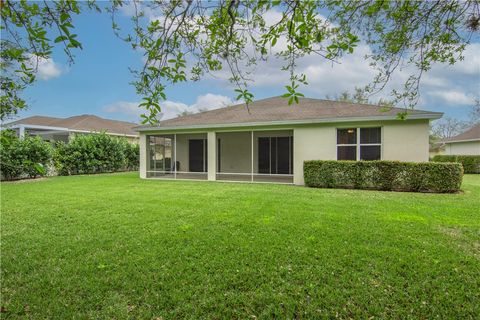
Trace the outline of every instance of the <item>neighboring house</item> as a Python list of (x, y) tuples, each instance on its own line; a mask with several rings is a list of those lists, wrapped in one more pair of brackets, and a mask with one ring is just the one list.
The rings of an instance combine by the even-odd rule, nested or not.
[(299, 104), (288, 105), (286, 98), (275, 97), (254, 102), (248, 105), (242, 104), (162, 121), (157, 125), (144, 125), (136, 128), (140, 133), (140, 178), (163, 178), (219, 180), (263, 182), (282, 182), (303, 185), (303, 161), (308, 160), (395, 160), (419, 162), (429, 160), (429, 121), (441, 117), (443, 113), (417, 110), (410, 110), (406, 120), (397, 120), (397, 113), (406, 111), (404, 109), (394, 108), (384, 113), (379, 106), (304, 98), (300, 99)]
[(71, 137), (76, 134), (86, 134), (104, 132), (109, 135), (125, 137), (131, 142), (138, 142), (138, 133), (132, 129), (139, 124), (128, 122), (106, 119), (93, 115), (82, 115), (66, 118), (61, 118), (38, 116), (33, 116), (8, 123), (3, 125), (1, 129), (9, 128), (15, 130), (20, 138), (27, 135), (32, 136), (39, 136), (48, 141), (61, 141), (68, 142)]
[(445, 146), (445, 150), (444, 154), (449, 155), (480, 155), (480, 124), (477, 124), (468, 130), (458, 135), (443, 141)]

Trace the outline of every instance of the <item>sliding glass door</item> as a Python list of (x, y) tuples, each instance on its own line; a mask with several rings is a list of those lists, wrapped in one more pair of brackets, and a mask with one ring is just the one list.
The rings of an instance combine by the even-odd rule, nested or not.
[(189, 142), (189, 172), (207, 172), (207, 165), (208, 167), (207, 158), (207, 139), (190, 139)]
[(292, 174), (293, 150), (293, 137), (260, 137), (258, 140), (258, 172), (262, 174)]

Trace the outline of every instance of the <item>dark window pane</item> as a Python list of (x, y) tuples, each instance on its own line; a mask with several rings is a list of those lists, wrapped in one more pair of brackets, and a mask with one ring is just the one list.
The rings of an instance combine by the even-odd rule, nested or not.
[(202, 139), (190, 139), (189, 142), (189, 172), (205, 172), (205, 165), (206, 167), (205, 159), (206, 161), (205, 152), (205, 144), (206, 140)]
[(375, 143), (381, 143), (381, 128), (377, 127), (378, 128), (361, 128), (360, 131), (360, 143), (362, 144)]
[(260, 137), (262, 138), (258, 138), (258, 169), (259, 173), (270, 173), (270, 138), (266, 137)]
[(337, 149), (337, 160), (356, 160), (356, 147), (354, 146), (338, 146)]
[(380, 160), (381, 156), (380, 155), (380, 146), (361, 146), (360, 149), (360, 156), (361, 160)]
[(337, 129), (337, 144), (356, 144), (356, 131), (358, 131), (354, 128), (349, 128), (351, 129)]
[(278, 137), (277, 140), (277, 169), (276, 173), (279, 174), (290, 174), (290, 137)]

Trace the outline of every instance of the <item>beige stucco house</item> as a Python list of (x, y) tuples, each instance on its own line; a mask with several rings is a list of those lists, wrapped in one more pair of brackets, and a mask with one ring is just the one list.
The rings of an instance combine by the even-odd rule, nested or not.
[(443, 154), (450, 155), (480, 155), (480, 124), (477, 124), (468, 130), (458, 135), (443, 141), (445, 150)]
[(429, 160), (429, 121), (442, 117), (441, 113), (417, 110), (408, 111), (407, 120), (398, 120), (397, 114), (406, 110), (395, 108), (385, 112), (379, 106), (304, 98), (297, 104), (288, 105), (286, 98), (275, 97), (254, 102), (248, 105), (242, 104), (185, 116), (163, 121), (156, 125), (139, 126), (135, 129), (140, 133), (140, 178), (159, 178), (291, 183), (303, 185), (303, 163), (307, 160), (395, 160), (419, 162)]

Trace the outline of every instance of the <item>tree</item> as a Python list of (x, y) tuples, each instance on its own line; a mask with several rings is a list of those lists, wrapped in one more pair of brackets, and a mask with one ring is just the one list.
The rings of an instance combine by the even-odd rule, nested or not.
[(446, 117), (436, 122), (433, 127), (432, 130), (433, 135), (441, 139), (447, 139), (459, 134), (466, 130), (468, 126), (467, 122), (459, 120), (454, 118)]
[(394, 101), (387, 100), (383, 98), (381, 98), (376, 101), (371, 99), (364, 89), (355, 87), (355, 91), (352, 95), (347, 89), (338, 95), (331, 99), (327, 94), (326, 99), (329, 100), (333, 100), (347, 102), (351, 103), (368, 104), (376, 105), (384, 107), (386, 109), (390, 108), (394, 106)]
[(470, 125), (473, 126), (479, 124), (480, 124), (480, 98), (476, 98), (475, 101), (474, 105), (472, 106), (470, 111), (469, 113)]
[[(154, 122), (160, 110), (160, 102), (166, 99), (165, 87), (176, 83), (199, 80), (207, 74), (226, 69), (231, 76), (230, 81), (236, 88), (237, 98), (249, 103), (254, 99), (249, 87), (252, 68), (274, 57), (283, 60), (282, 68), (290, 80), (284, 96), (291, 103), (298, 102), (300, 86), (309, 84), (306, 76), (297, 72), (297, 61), (308, 54), (337, 63), (344, 55), (352, 53), (361, 41), (370, 46), (372, 53), (368, 58), (378, 74), (364, 90), (369, 96), (382, 90), (389, 81), (394, 71), (401, 67), (412, 70), (402, 91), (392, 91), (394, 102), (404, 100), (405, 106), (414, 107), (417, 101), (421, 76), (436, 63), (453, 64), (462, 59), (465, 48), (479, 29), (480, 21), (480, 4), (477, 0), (457, 1), (427, 1), (327, 0), (323, 1), (277, 0), (220, 0), (215, 2), (170, 0), (159, 0), (148, 2), (112, 0), (106, 11), (111, 15), (114, 33), (145, 54), (145, 65), (139, 70), (134, 70), (136, 91), (143, 97), (141, 105), (147, 112), (143, 122)], [(67, 56), (71, 57), (69, 49), (82, 47), (72, 32), (72, 17), (85, 9), (99, 9), (92, 1), (81, 7), (74, 1), (65, 1), (35, 3), (1, 0), (2, 28), (10, 38), (2, 42), (2, 69), (14, 70), (2, 80), (2, 118), (26, 106), (20, 95), (21, 90), (34, 81), (34, 73), (25, 62), (32, 57), (48, 58), (55, 43), (65, 46)], [(133, 7), (132, 27), (121, 30), (115, 19), (117, 11), (126, 4)], [(273, 21), (265, 19), (270, 12), (280, 13)], [(53, 42), (46, 36), (52, 32), (57, 34)]]

